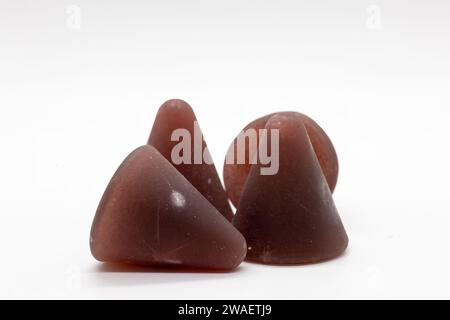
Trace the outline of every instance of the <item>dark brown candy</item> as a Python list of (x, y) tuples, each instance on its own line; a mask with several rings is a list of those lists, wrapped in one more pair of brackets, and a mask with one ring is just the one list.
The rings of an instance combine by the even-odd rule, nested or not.
[(161, 106), (157, 114), (148, 142), (148, 144), (152, 145), (168, 160), (172, 163), (179, 172), (185, 176), (204, 197), (210, 201), (217, 210), (222, 213), (224, 217), (231, 221), (233, 216), (230, 205), (216, 169), (209, 154), (206, 143), (203, 137), (192, 108), (185, 101), (174, 99), (166, 102)]
[[(283, 114), (295, 118), (299, 126), (305, 125), (309, 137), (326, 179), (331, 190), (333, 192), (337, 183), (338, 173), (338, 161), (336, 152), (330, 139), (324, 131), (315, 121), (303, 114), (295, 112), (281, 112), (276, 114)], [(224, 181), (227, 194), (233, 204), (237, 207), (248, 175), (251, 168), (250, 160), (253, 156), (249, 154), (249, 143), (246, 138), (245, 149), (246, 155), (244, 164), (230, 163), (225, 162), (224, 169)], [(244, 132), (249, 129), (259, 130), (264, 128), (269, 118), (275, 114), (271, 114), (253, 121), (244, 128)], [(237, 137), (233, 143), (236, 146)]]
[(272, 116), (266, 126), (266, 130), (279, 129), (279, 172), (274, 175), (262, 175), (260, 169), (264, 166), (260, 164), (253, 165), (247, 180), (238, 209), (233, 221), (234, 224), (246, 238), (248, 247), (247, 260), (268, 264), (302, 264), (313, 263), (333, 258), (344, 252), (348, 243), (347, 235), (337, 211), (329, 188), (311, 144), (305, 126), (299, 124), (296, 119), (285, 114)]
[(150, 266), (170, 266), (227, 270), (236, 268), (246, 256), (246, 242), (242, 235), (152, 146), (145, 145), (135, 150), (127, 157), (115, 173), (100, 202), (91, 230), (90, 246), (93, 256), (100, 261)]

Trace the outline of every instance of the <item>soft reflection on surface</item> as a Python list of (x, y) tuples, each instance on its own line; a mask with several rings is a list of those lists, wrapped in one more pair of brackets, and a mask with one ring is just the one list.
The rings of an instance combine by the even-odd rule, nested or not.
[(215, 271), (204, 269), (192, 269), (172, 267), (156, 268), (106, 263), (100, 263), (94, 267), (85, 274), (86, 283), (84, 284), (88, 287), (127, 286), (172, 283), (177, 283), (193, 281), (210, 280), (215, 280), (240, 277), (246, 274), (246, 266), (242, 265), (233, 271)]

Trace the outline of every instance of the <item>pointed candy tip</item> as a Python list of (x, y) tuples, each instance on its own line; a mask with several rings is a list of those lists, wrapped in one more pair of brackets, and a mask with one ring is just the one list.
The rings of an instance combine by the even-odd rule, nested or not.
[(277, 129), (283, 132), (293, 132), (306, 131), (305, 127), (303, 123), (299, 122), (297, 118), (292, 116), (288, 114), (284, 114), (280, 113), (281, 114), (276, 114), (270, 117), (267, 122), (265, 128), (268, 129)]
[(193, 109), (192, 108), (185, 100), (179, 99), (169, 99), (161, 105), (160, 110), (167, 110), (167, 111), (171, 110), (179, 112), (181, 110), (185, 110), (190, 112), (193, 113)]

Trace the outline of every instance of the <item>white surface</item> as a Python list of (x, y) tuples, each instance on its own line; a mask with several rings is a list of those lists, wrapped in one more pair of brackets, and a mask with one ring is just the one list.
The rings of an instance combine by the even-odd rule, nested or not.
[[(127, 1), (0, 1), (0, 194), (0, 298), (283, 298), (450, 298), (450, 265), (449, 144), (450, 92), (449, 1), (431, 1), (251, 1)], [(90, 225), (99, 200), (113, 172), (129, 152), (146, 141), (157, 109), (162, 102), (175, 96), (187, 100), (194, 108), (219, 171), (229, 143), (245, 124), (257, 117), (278, 110), (296, 110), (308, 114), (323, 126), (334, 142), (340, 159), (340, 174), (335, 199), (350, 238), (350, 246), (345, 256), (327, 263), (298, 267), (273, 267), (244, 263), (237, 272), (224, 274), (140, 272), (115, 272), (102, 266), (91, 257), (88, 246)], [(71, 3), (81, 7), (81, 30), (72, 30), (66, 26), (66, 9)], [(367, 16), (369, 4), (381, 8), (381, 28)]]

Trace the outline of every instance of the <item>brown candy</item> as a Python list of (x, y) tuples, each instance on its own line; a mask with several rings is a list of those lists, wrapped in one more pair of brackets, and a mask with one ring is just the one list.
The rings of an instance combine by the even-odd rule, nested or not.
[[(161, 106), (157, 114), (148, 142), (148, 144), (152, 145), (168, 160), (172, 163), (175, 167), (204, 197), (210, 201), (217, 210), (222, 213), (224, 217), (231, 221), (233, 214), (225, 192), (215, 167), (210, 157), (205, 140), (202, 138), (195, 115), (191, 107), (183, 100), (174, 99), (166, 102)], [(181, 129), (190, 134), (190, 155), (179, 153), (184, 157), (190, 158), (190, 163), (175, 163), (172, 158), (172, 153), (180, 143), (182, 139), (180, 135), (172, 139), (175, 130)], [(210, 165), (206, 160), (210, 160)]]
[(339, 255), (346, 249), (348, 242), (346, 233), (334, 203), (331, 192), (313, 148), (305, 126), (300, 124), (295, 117), (284, 114), (279, 114), (270, 118), (266, 125), (266, 130), (279, 129), (279, 172), (274, 175), (261, 175), (261, 164), (252, 165), (233, 223), (246, 238), (248, 247), (247, 260), (268, 264), (302, 264), (313, 263), (330, 259)]
[(91, 230), (90, 246), (93, 256), (100, 261), (150, 266), (171, 266), (207, 269), (234, 269), (242, 262), (246, 254), (246, 243), (244, 238), (188, 181), (152, 146), (145, 145), (135, 150), (127, 157), (115, 173), (100, 202)]
[[(259, 130), (264, 128), (269, 118), (276, 114), (282, 114), (296, 119), (297, 125), (300, 126), (304, 125), (306, 129), (313, 147), (331, 191), (333, 192), (337, 183), (338, 173), (338, 160), (335, 150), (331, 141), (324, 131), (315, 121), (303, 114), (295, 112), (281, 112), (268, 115), (255, 120), (246, 126), (243, 131), (250, 129), (254, 129)], [(238, 207), (240, 199), (246, 180), (251, 168), (250, 160), (253, 156), (249, 154), (249, 144), (246, 139), (245, 148), (246, 155), (245, 160), (245, 164), (229, 164), (225, 163), (224, 168), (224, 181), (227, 194), (233, 204)], [(236, 144), (236, 138), (233, 143)]]

